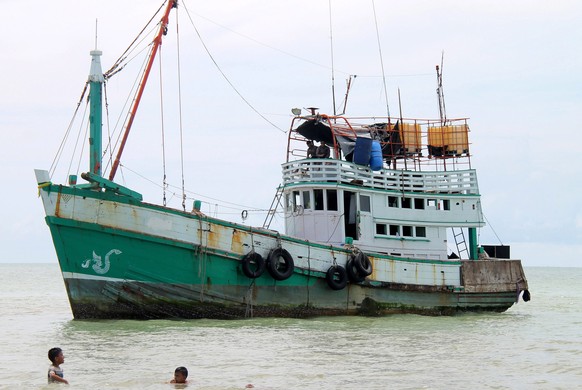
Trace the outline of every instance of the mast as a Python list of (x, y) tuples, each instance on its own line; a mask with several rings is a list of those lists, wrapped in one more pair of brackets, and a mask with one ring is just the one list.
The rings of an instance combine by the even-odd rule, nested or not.
[(102, 152), (102, 92), (104, 80), (100, 59), (102, 51), (95, 49), (89, 53), (92, 57), (89, 79), (90, 89), (89, 95), (90, 107), (90, 135), (89, 139), (90, 149), (90, 172), (101, 177), (102, 158), (101, 160)]
[(437, 65), (436, 64), (437, 82), (437, 93), (439, 106), (439, 110), (441, 122), (442, 126), (445, 126), (446, 122), (446, 112), (444, 96), (443, 88), (442, 83), (442, 70), (444, 59), (444, 51), (441, 60), (441, 66)]
[(157, 52), (161, 44), (163, 35), (167, 34), (167, 28), (170, 10), (177, 6), (177, 0), (169, 0), (165, 11), (160, 23), (158, 32), (153, 42), (149, 58), (146, 67), (130, 112), (128, 118), (121, 144), (109, 175), (109, 180), (113, 180), (120, 162), (121, 157), (138, 108), (144, 90)]

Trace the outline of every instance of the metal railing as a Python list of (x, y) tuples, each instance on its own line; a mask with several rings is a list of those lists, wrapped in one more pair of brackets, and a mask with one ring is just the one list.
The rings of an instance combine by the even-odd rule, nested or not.
[(414, 171), (383, 169), (379, 171), (373, 171), (369, 168), (345, 161), (333, 159), (303, 159), (282, 164), (283, 185), (318, 182), (332, 182), (358, 185), (377, 189), (410, 192), (440, 193), (449, 194), (479, 194), (476, 173), (474, 169), (450, 171)]

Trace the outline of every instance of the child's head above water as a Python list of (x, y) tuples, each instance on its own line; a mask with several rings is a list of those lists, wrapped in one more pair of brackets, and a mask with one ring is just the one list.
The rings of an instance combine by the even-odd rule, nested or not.
[(55, 347), (56, 348), (51, 348), (48, 352), (48, 357), (49, 359), (53, 364), (57, 365), (61, 364), (64, 360), (63, 352), (61, 348)]
[(188, 371), (184, 366), (183, 368), (182, 366), (175, 369), (174, 378), (174, 383), (187, 383)]

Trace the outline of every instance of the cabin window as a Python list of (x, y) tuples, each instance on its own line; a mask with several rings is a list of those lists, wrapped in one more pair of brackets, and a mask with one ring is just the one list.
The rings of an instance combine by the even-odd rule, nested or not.
[(324, 210), (324, 204), (323, 189), (316, 189), (312, 192), (314, 192), (314, 196), (315, 210)]
[(389, 195), (388, 200), (389, 207), (399, 207), (398, 204), (398, 197), (394, 196), (390, 196)]
[(303, 205), (304, 209), (311, 209), (311, 200), (310, 191), (303, 191)]
[(411, 198), (402, 197), (402, 208), (409, 208), (409, 210), (412, 206), (411, 205)]
[(426, 227), (418, 227), (417, 225), (416, 230), (416, 237), (426, 237)]
[(428, 199), (427, 202), (427, 207), (432, 208), (430, 207), (435, 208), (436, 208), (437, 204), (437, 200), (435, 199)]
[(337, 211), (338, 209), (337, 190), (328, 190), (330, 189), (326, 190), (327, 202), (327, 209), (331, 211)]
[(411, 237), (413, 236), (412, 231), (412, 226), (402, 226), (402, 235), (406, 237)]
[(450, 210), (450, 200), (446, 199), (445, 198), (442, 202), (443, 205), (442, 210)]
[(389, 225), (389, 234), (392, 236), (399, 236), (400, 234), (400, 227), (397, 225)]
[(386, 224), (376, 224), (376, 234), (381, 235), (386, 235), (387, 233), (386, 228)]
[(414, 201), (414, 208), (417, 209), (423, 209), (425, 208), (424, 199), (422, 198), (415, 198)]
[(370, 212), (371, 210), (370, 196), (364, 195), (360, 195), (360, 211), (365, 212)]
[(297, 206), (301, 205), (301, 200), (299, 191), (293, 191), (292, 196), (291, 203), (292, 211), (296, 211), (297, 210)]

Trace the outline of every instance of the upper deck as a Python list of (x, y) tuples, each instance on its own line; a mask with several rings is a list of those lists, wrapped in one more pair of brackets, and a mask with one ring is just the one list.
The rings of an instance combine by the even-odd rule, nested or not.
[[(287, 153), (287, 163), (308, 158), (307, 141), (318, 141), (330, 147), (330, 157), (342, 161), (354, 163), (353, 168), (364, 167), (373, 172), (388, 169), (400, 172), (405, 171), (415, 172), (430, 171), (434, 172), (467, 171), (471, 168), (467, 118), (440, 120), (381, 117), (354, 117), (332, 116), (315, 114), (313, 108), (313, 115), (294, 117), (289, 134)], [(375, 152), (369, 151), (373, 145)]]
[(302, 159), (283, 164), (283, 182), (285, 186), (296, 184), (303, 184), (325, 182), (333, 182), (347, 184), (354, 184), (364, 187), (383, 190), (406, 192), (418, 192), (438, 194), (452, 194), (475, 195), (479, 194), (476, 172), (472, 169), (464, 170), (438, 171), (415, 171), (384, 169), (380, 172), (375, 172), (368, 168), (346, 161), (334, 159)]

